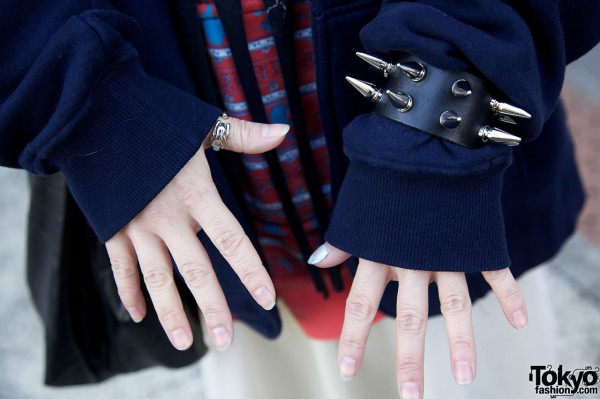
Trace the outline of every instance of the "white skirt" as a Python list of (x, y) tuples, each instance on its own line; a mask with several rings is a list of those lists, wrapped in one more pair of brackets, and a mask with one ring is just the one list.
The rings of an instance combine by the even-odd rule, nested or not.
[[(283, 324), (283, 333), (274, 341), (265, 339), (241, 323), (235, 322), (234, 342), (226, 352), (210, 351), (201, 362), (201, 373), (206, 399), (366, 399), (397, 398), (394, 364), (395, 342), (394, 320), (387, 318), (377, 323), (371, 331), (364, 360), (357, 377), (349, 382), (341, 381), (337, 368), (337, 341), (320, 341), (307, 338), (284, 304), (279, 303)], [(454, 383), (451, 372), (447, 339), (442, 318), (438, 316), (429, 320), (427, 331), (425, 366), (425, 398), (476, 399), (539, 398), (528, 379), (531, 364), (556, 364), (553, 317), (548, 306), (548, 295), (543, 273), (530, 273), (519, 281), (527, 303), (529, 312), (529, 325), (526, 330), (516, 331), (507, 323), (493, 292), (475, 304), (473, 314), (477, 348), (478, 369), (475, 381), (466, 387)]]

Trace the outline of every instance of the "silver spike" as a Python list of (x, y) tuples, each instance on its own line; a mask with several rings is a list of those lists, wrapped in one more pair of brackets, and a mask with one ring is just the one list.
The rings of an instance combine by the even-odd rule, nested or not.
[(508, 133), (500, 129), (488, 126), (485, 126), (480, 129), (478, 133), (484, 143), (489, 140), (510, 146), (516, 146), (520, 144), (521, 138)]
[(441, 114), (439, 121), (442, 127), (446, 128), (447, 129), (453, 129), (457, 128), (462, 120), (462, 118), (455, 113), (451, 111), (446, 111)]
[(398, 63), (396, 66), (399, 68), (412, 80), (416, 82), (420, 81), (424, 79), (426, 75), (426, 69), (424, 65), (418, 62), (410, 61), (411, 62)]
[(382, 71), (385, 77), (392, 73), (396, 70), (396, 66), (391, 63), (389, 63), (378, 58), (365, 53), (360, 52), (356, 52), (356, 55), (363, 60), (375, 68)]
[(530, 114), (524, 110), (515, 106), (492, 99), (490, 102), (490, 107), (494, 113), (506, 115), (513, 117), (529, 119), (532, 118)]
[(373, 84), (368, 82), (363, 81), (347, 76), (346, 79), (355, 89), (365, 97), (369, 98), (372, 102), (379, 102), (383, 95), (381, 91)]
[(512, 118), (510, 116), (498, 114), (497, 117), (500, 122), (503, 122), (508, 124), (517, 125), (517, 122)]
[(472, 93), (471, 86), (469, 82), (463, 79), (460, 79), (455, 82), (452, 87), (452, 92), (454, 96), (460, 98), (464, 98), (470, 96)]
[(411, 96), (405, 93), (401, 92), (393, 92), (389, 90), (385, 90), (392, 104), (401, 112), (406, 112), (410, 110), (413, 106), (413, 100)]

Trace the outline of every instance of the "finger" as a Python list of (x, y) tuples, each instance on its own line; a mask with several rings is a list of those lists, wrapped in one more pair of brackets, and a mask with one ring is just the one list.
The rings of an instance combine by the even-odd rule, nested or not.
[(118, 294), (125, 308), (134, 322), (138, 323), (142, 321), (146, 313), (146, 304), (140, 286), (140, 281), (135, 252), (130, 240), (124, 235), (118, 234), (106, 242), (106, 247), (109, 257), (113, 274), (118, 291)]
[(183, 309), (180, 297), (173, 280), (172, 263), (164, 244), (156, 235), (145, 233), (132, 234), (131, 238), (136, 251), (146, 286), (161, 324), (173, 346), (179, 350), (188, 349), (192, 344), (192, 335), (190, 326)]
[(209, 167), (203, 152), (199, 151), (186, 166), (186, 171), (179, 174), (172, 182), (175, 194), (187, 209), (190, 215), (207, 234), (212, 242), (232, 267), (238, 276), (254, 298), (264, 309), (271, 310), (275, 305), (275, 290), (273, 284), (256, 251), (240, 224), (222, 201), (211, 176)]
[(324, 268), (335, 266), (340, 264), (352, 256), (351, 255), (343, 251), (336, 248), (329, 243), (325, 242), (315, 250), (308, 260), (309, 264)]
[(212, 242), (233, 269), (253, 297), (264, 309), (269, 310), (275, 306), (275, 289), (269, 275), (264, 267), (260, 258), (250, 240), (237, 220), (223, 203), (215, 189), (210, 193), (204, 193), (201, 200), (194, 205), (190, 210), (191, 215), (197, 220)]
[(222, 290), (215, 274), (208, 255), (193, 231), (182, 228), (177, 231), (166, 231), (163, 237), (175, 261), (180, 272), (193, 295), (204, 317), (206, 326), (211, 340), (218, 350), (223, 351), (229, 347), (232, 341), (233, 333), (232, 317)]
[(398, 279), (397, 315), (396, 319), (397, 343), (397, 361), (396, 365), (398, 388), (402, 399), (422, 399), (423, 387), (423, 371), (425, 338), (428, 310), (428, 287), (430, 280), (430, 273), (425, 271), (417, 271), (398, 268), (396, 272)]
[[(225, 149), (236, 152), (250, 154), (257, 154), (266, 152), (278, 146), (283, 140), (291, 126), (284, 124), (265, 124), (247, 121), (231, 117), (225, 119), (219, 118), (222, 122), (230, 123), (230, 133), (228, 138), (225, 143)], [(210, 147), (211, 134), (208, 135), (205, 141), (204, 148)]]
[(517, 329), (523, 329), (527, 327), (528, 321), (528, 315), (524, 299), (520, 290), (509, 268), (499, 270), (482, 272), (484, 277), (496, 295), (507, 319), (512, 326)]
[(476, 371), (476, 361), (475, 344), (473, 331), (471, 302), (465, 277), (463, 273), (437, 273), (436, 278), (439, 294), (441, 309), (444, 319), (448, 336), (452, 369), (454, 377), (457, 383), (464, 385), (471, 383), (475, 377)]
[(361, 259), (346, 302), (345, 317), (339, 343), (338, 358), (338, 366), (342, 380), (351, 380), (357, 373), (363, 358), (366, 344), (372, 323), (375, 316), (382, 296), (389, 278), (387, 266)]

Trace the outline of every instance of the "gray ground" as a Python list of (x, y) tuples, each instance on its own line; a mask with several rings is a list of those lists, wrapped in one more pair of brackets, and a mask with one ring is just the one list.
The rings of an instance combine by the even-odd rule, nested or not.
[[(202, 383), (198, 365), (175, 371), (155, 369), (116, 378), (96, 386), (54, 389), (43, 386), (43, 366), (44, 362), (43, 335), (41, 323), (30, 302), (27, 292), (23, 270), (25, 226), (28, 194), (24, 172), (0, 168), (0, 304), (0, 399), (59, 398), (119, 398), (123, 399), (144, 398), (202, 398)], [(600, 275), (597, 270), (600, 265), (600, 249), (582, 236), (575, 236), (565, 247), (561, 254), (549, 265), (532, 272), (546, 280), (550, 293), (549, 309), (553, 313), (557, 332), (558, 361), (571, 367), (600, 366), (600, 290)], [(567, 76), (568, 83), (586, 91), (592, 98), (600, 101), (600, 47), (571, 67)], [(492, 392), (502, 391), (491, 387), (490, 397), (495, 397)]]
[(596, 46), (592, 51), (573, 63), (567, 68), (566, 79), (567, 84), (585, 92), (590, 98), (600, 102), (600, 46)]

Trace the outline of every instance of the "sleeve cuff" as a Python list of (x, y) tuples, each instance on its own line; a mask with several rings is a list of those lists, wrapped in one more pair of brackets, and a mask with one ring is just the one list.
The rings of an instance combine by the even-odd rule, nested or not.
[[(371, 116), (360, 117), (348, 126), (344, 133), (346, 145), (345, 151), (350, 159), (349, 168), (343, 182), (325, 239), (336, 247), (358, 257), (384, 264), (417, 270), (475, 272), (505, 268), (510, 265), (505, 235), (504, 222), (500, 200), (504, 170), (511, 161), (504, 149), (471, 150), (440, 140), (393, 121)], [(444, 157), (446, 163), (435, 168), (415, 168), (402, 163), (402, 159), (418, 158), (435, 159), (432, 155), (437, 151), (453, 151), (453, 155)], [(378, 149), (369, 141), (356, 142), (355, 136), (366, 137), (376, 135), (380, 138)], [(389, 159), (395, 154), (396, 164)], [(489, 157), (493, 154), (498, 151), (491, 162)], [(358, 153), (358, 149), (371, 154)]]
[(64, 174), (73, 196), (101, 241), (105, 242), (115, 234), (131, 220), (160, 192), (199, 149), (204, 139), (220, 114), (220, 110), (178, 89), (144, 73), (137, 60), (122, 66), (116, 67), (101, 80), (86, 108), (74, 132), (48, 157)]

